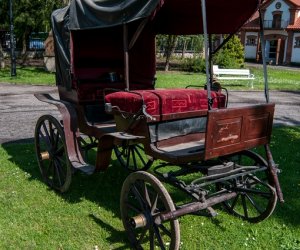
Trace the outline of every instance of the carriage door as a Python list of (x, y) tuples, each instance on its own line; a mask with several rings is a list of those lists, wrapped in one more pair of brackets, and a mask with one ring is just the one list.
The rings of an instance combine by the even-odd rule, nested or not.
[(269, 63), (271, 64), (275, 64), (276, 60), (276, 56), (277, 46), (278, 41), (276, 40), (270, 40), (269, 42), (268, 40), (269, 47), (268, 45), (267, 56), (268, 60), (269, 58)]
[(278, 38), (278, 39), (266, 41), (266, 53), (267, 63), (275, 65), (282, 64), (284, 59), (285, 43), (285, 39)]

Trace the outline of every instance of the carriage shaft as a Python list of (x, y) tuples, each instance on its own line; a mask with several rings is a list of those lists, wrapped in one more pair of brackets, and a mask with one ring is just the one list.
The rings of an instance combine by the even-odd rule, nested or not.
[(203, 202), (194, 202), (187, 205), (174, 211), (172, 211), (165, 213), (160, 214), (156, 219), (155, 217), (155, 223), (160, 224), (166, 221), (172, 220), (184, 215), (189, 214), (212, 207), (212, 206), (223, 202), (232, 199), (237, 196), (237, 192), (231, 192), (220, 196), (211, 197)]
[(269, 144), (266, 144), (265, 147), (266, 152), (268, 161), (268, 165), (270, 173), (272, 177), (273, 182), (276, 190), (279, 201), (282, 203), (284, 202), (283, 194), (281, 188), (278, 178), (277, 174), (278, 170), (278, 169), (273, 159), (273, 157), (270, 148)]

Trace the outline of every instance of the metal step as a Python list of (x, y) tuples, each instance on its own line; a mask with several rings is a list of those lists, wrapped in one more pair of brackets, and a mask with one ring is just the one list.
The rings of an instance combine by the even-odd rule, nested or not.
[(89, 175), (93, 174), (95, 170), (95, 166), (88, 164), (84, 164), (77, 162), (73, 161), (72, 163), (71, 161), (72, 166), (76, 169), (81, 171), (88, 175)]

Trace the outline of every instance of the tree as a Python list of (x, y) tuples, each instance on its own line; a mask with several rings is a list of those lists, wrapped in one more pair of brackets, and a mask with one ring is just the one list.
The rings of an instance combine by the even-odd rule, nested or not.
[[(49, 32), (50, 28), (50, 17), (53, 10), (65, 6), (68, 2), (68, 0), (12, 0), (13, 3), (14, 28), (17, 42), (22, 48), (22, 53), (25, 54), (28, 40), (29, 37), (32, 32)], [(2, 1), (0, 3), (0, 9), (2, 10), (0, 13), (0, 23), (9, 31), (9, 22), (8, 1)]]
[(244, 61), (244, 48), (238, 36), (234, 35), (224, 46), (221, 50), (219, 50), (213, 59), (214, 64), (216, 64), (222, 67), (227, 68), (238, 68), (243, 67)]
[(165, 64), (165, 71), (168, 71), (170, 66), (170, 61), (171, 57), (175, 50), (177, 44), (178, 38), (178, 36), (174, 35), (168, 35), (167, 37), (165, 51), (165, 55), (166, 59)]

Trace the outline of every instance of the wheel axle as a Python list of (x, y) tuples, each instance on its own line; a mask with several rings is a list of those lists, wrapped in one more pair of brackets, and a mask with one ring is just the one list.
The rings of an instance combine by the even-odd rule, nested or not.
[(50, 159), (50, 155), (48, 151), (44, 151), (46, 152), (41, 152), (40, 155), (41, 159), (44, 160), (49, 160)]
[(147, 224), (147, 220), (145, 216), (143, 215), (145, 214), (140, 214), (138, 215), (133, 217), (129, 219), (129, 221), (130, 225), (134, 228), (138, 228), (145, 227)]

